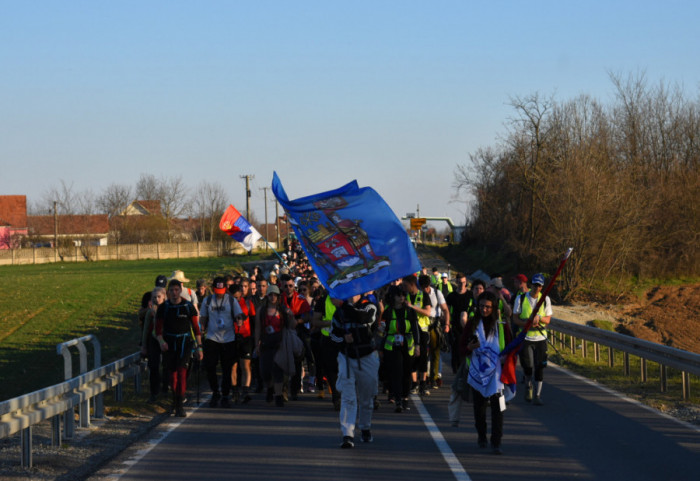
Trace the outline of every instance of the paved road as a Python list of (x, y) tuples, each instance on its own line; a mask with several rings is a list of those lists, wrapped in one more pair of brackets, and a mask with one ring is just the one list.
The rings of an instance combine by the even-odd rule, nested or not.
[(373, 425), (375, 440), (372, 444), (358, 443), (354, 450), (340, 450), (340, 433), (336, 414), (328, 400), (320, 400), (308, 393), (280, 410), (257, 398), (248, 406), (235, 406), (230, 409), (190, 408), (190, 415), (184, 420), (173, 418), (155, 430), (151, 439), (134, 446), (91, 479), (132, 480), (325, 480), (486, 480), (500, 479), (531, 480), (589, 479), (612, 480), (696, 480), (700, 471), (700, 429), (684, 424), (604, 390), (554, 366), (547, 369), (543, 397), (547, 405), (538, 407), (525, 403), (519, 396), (509, 405), (505, 415), (504, 455), (499, 457), (477, 448), (470, 405), (464, 405), (460, 428), (452, 428), (448, 422), (446, 405), (449, 393), (447, 385), (422, 400), (414, 397), (411, 412), (396, 414), (386, 403), (376, 412)]

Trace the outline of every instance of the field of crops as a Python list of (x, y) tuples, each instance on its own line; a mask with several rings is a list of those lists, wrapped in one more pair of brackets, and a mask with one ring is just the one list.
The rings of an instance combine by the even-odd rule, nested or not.
[[(255, 256), (134, 261), (115, 261), (84, 263), (65, 263), (0, 267), (0, 380), (0, 401), (39, 389), (63, 381), (63, 357), (56, 353), (56, 344), (89, 334), (96, 334), (102, 346), (102, 360), (105, 364), (137, 351), (139, 338), (137, 313), (143, 293), (153, 288), (155, 277), (161, 274), (168, 276), (176, 269), (183, 270), (190, 282), (188, 286), (194, 288), (196, 279), (201, 278), (211, 279), (214, 274), (237, 271), (238, 262), (256, 260)], [(75, 376), (79, 364), (75, 355), (72, 368)], [(91, 347), (89, 347), (89, 369), (93, 368)]]

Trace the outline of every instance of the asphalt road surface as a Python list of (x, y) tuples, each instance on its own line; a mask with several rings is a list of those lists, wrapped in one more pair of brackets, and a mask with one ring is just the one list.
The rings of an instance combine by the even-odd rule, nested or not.
[(235, 405), (229, 409), (209, 408), (206, 403), (188, 409), (188, 418), (172, 418), (155, 429), (150, 438), (131, 447), (90, 479), (131, 480), (351, 480), (547, 480), (575, 479), (618, 480), (700, 480), (700, 429), (678, 421), (572, 375), (553, 365), (545, 371), (544, 406), (533, 406), (522, 399), (522, 389), (506, 409), (502, 457), (477, 447), (471, 404), (463, 404), (460, 427), (450, 426), (447, 413), (451, 372), (445, 372), (445, 385), (424, 398), (412, 396), (411, 411), (397, 414), (386, 401), (375, 413), (372, 429), (375, 442), (362, 444), (357, 434), (355, 449), (340, 449), (341, 435), (337, 414), (328, 398), (322, 400), (307, 392), (281, 409), (266, 403), (261, 393), (248, 405)]

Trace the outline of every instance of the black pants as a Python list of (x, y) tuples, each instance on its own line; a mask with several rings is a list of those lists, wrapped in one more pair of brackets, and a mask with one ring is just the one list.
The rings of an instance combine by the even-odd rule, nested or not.
[(532, 377), (534, 370), (534, 375), (535, 381), (543, 381), (543, 374), (547, 356), (547, 340), (535, 341), (524, 340), (523, 347), (520, 353), (520, 362), (524, 372), (527, 377)]
[(306, 358), (307, 372), (308, 375), (315, 375), (315, 369), (314, 358), (311, 346), (310, 336), (307, 330), (305, 329), (297, 329), (297, 333), (304, 346), (302, 357), (295, 358), (295, 373), (290, 380), (290, 387), (292, 394), (298, 394), (301, 390), (302, 376), (301, 378), (302, 370), (302, 360)]
[[(149, 378), (150, 394), (154, 396), (158, 394), (161, 389), (161, 384), (164, 388), (163, 391), (167, 390), (168, 380), (167, 370), (165, 366), (161, 361), (162, 357), (162, 352), (158, 340), (149, 335), (147, 342), (148, 367), (149, 371)], [(161, 368), (162, 370), (162, 377), (161, 374)]]
[(495, 394), (489, 398), (485, 398), (476, 390), (472, 388), (474, 416), (475, 420), (475, 425), (478, 435), (480, 441), (487, 441), (487, 432), (486, 409), (490, 404), (491, 410), (491, 445), (494, 447), (500, 447), (503, 433), (503, 413), (500, 409), (499, 402), (499, 394)]
[(393, 398), (397, 402), (408, 397), (411, 381), (412, 356), (409, 355), (408, 348), (405, 346), (393, 346), (392, 351), (384, 350), (384, 358), (386, 379), (390, 389), (390, 393)]
[[(210, 387), (214, 394), (221, 392), (222, 396), (229, 396), (231, 389), (231, 377), (232, 367), (236, 358), (236, 342), (234, 341), (227, 343), (219, 343), (208, 339), (204, 341), (204, 363)], [(217, 366), (221, 364), (221, 387), (219, 390), (219, 383), (217, 373)]]

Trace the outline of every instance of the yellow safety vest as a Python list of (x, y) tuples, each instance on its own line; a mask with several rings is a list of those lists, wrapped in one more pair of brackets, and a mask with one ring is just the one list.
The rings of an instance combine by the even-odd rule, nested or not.
[[(417, 313), (418, 323), (420, 329), (425, 332), (428, 332), (431, 322), (430, 317)], [(416, 295), (415, 299), (413, 300), (410, 299), (410, 293), (409, 296), (409, 300), (411, 300), (411, 303), (417, 305), (421, 308), (423, 308), (423, 291), (419, 290)]]
[[(384, 348), (388, 351), (393, 351), (395, 335), (399, 333), (396, 316), (396, 310), (392, 308), (392, 318), (387, 329), (387, 335), (386, 335)], [(411, 357), (414, 353), (415, 348), (413, 335), (411, 329), (410, 323), (406, 311), (405, 322), (405, 332), (403, 334), (408, 346), (408, 353)]]
[[(526, 320), (529, 319), (533, 311), (532, 307), (530, 303), (527, 299), (528, 295), (526, 294), (521, 297), (521, 308), (520, 319)], [(540, 326), (541, 327), (529, 329), (526, 335), (526, 339), (532, 339), (542, 335), (546, 336), (547, 334), (546, 327)], [(541, 317), (545, 317), (545, 305), (544, 301), (540, 308), (538, 314)], [(539, 301), (541, 294), (540, 292), (536, 300)]]
[[(336, 310), (336, 306), (332, 303), (330, 295), (327, 295), (325, 301), (325, 310), (323, 320), (328, 322), (332, 321), (334, 313)], [(331, 326), (326, 326), (321, 329), (322, 335), (328, 337), (330, 334)]]

